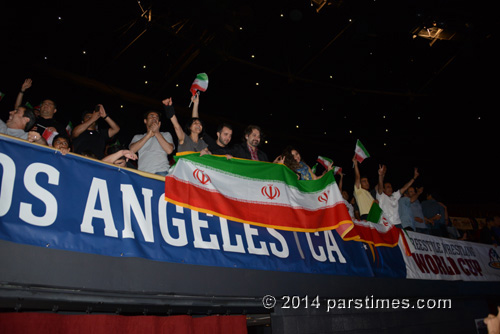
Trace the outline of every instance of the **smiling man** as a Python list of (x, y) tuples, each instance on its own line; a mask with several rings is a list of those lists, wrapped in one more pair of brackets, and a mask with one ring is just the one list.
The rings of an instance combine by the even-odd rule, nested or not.
[(244, 132), (244, 142), (240, 144), (235, 146), (234, 152), (234, 156), (240, 158), (262, 161), (269, 161), (267, 154), (263, 151), (257, 148), (261, 142), (262, 131), (260, 127), (256, 125), (248, 125)]
[(19, 107), (9, 112), (9, 117), (6, 123), (0, 119), (0, 133), (6, 134), (15, 137), (45, 145), (47, 144), (45, 140), (38, 132), (34, 131), (29, 131), (35, 123), (35, 116), (32, 109), (28, 108), (24, 106), (19, 106)]

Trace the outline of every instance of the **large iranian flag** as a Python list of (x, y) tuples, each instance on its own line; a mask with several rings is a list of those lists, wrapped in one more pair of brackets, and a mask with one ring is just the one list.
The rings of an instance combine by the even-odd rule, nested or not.
[(177, 154), (175, 164), (165, 180), (165, 199), (169, 202), (201, 212), (213, 214), (230, 220), (278, 229), (295, 231), (310, 232), (335, 229), (342, 225), (341, 237), (349, 232), (353, 225), (331, 170), (318, 180), (297, 180), (296, 174), (286, 166), (279, 164), (234, 158), (229, 160), (224, 156), (206, 155), (201, 156), (197, 153)]

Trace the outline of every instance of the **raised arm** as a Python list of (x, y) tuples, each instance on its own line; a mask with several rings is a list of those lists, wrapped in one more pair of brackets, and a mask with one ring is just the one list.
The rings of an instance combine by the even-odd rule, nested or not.
[(25, 91), (30, 88), (32, 84), (32, 80), (29, 78), (27, 78), (23, 83), (19, 92), (16, 99), (14, 108), (17, 109), (22, 103), (24, 96)]
[(191, 101), (193, 102), (192, 117), (193, 118), (199, 118), (199, 98), (200, 92), (197, 92), (196, 94), (191, 97)]
[(355, 155), (352, 160), (353, 162), (354, 169), (355, 175), (355, 183), (354, 181), (355, 188), (358, 188), (358, 190), (361, 186), (360, 179), (360, 174), (358, 164), (358, 162)]
[(135, 142), (131, 143), (130, 142), (129, 148), (132, 152), (136, 153), (145, 145), (148, 140), (154, 136), (154, 134), (150, 127), (148, 127), (147, 130), (148, 130), (146, 134), (142, 138)]
[(383, 188), (384, 179), (387, 169), (385, 165), (379, 165), (378, 173), (379, 177), (378, 178), (378, 182), (376, 192), (377, 190), (378, 194), (382, 194), (383, 190), (384, 186)]
[(81, 134), (88, 129), (89, 125), (90, 126), (100, 118), (100, 116), (99, 112), (93, 112), (90, 118), (87, 120), (76, 126), (75, 127), (72, 131), (71, 136), (73, 139), (78, 137)]
[(181, 146), (184, 142), (184, 132), (178, 121), (176, 117), (175, 112), (173, 105), (172, 98), (168, 98), (162, 101), (166, 115), (171, 121), (178, 139), (179, 146), (180, 144)]
[(408, 181), (400, 190), (400, 193), (403, 194), (414, 182), (419, 175), (418, 170), (418, 168), (415, 168), (414, 170), (414, 174), (413, 178)]
[(422, 187), (415, 189), (416, 190), (414, 194), (410, 197), (410, 202), (412, 203), (416, 201), (423, 192), (424, 188)]
[(120, 128), (115, 121), (111, 119), (104, 109), (103, 105), (99, 104), (99, 114), (102, 119), (106, 121), (109, 126), (108, 132), (109, 138), (110, 138), (117, 134), (120, 130)]

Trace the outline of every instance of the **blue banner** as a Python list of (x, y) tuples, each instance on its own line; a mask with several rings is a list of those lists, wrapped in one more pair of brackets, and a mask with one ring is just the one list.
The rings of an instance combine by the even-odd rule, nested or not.
[(339, 275), (406, 277), (405, 263), (399, 247), (389, 248), (377, 252), (375, 258), (364, 243), (353, 241), (344, 242), (335, 230), (309, 233), (276, 230), (232, 221), (180, 207), (165, 201), (165, 180), (157, 176), (123, 168), (73, 154), (63, 155), (57, 150), (0, 135), (0, 239), (28, 245), (117, 257), (136, 257), (167, 262), (249, 269)]

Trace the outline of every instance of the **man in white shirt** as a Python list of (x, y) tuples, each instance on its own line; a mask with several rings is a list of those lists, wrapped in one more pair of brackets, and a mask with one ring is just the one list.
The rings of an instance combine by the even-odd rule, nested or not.
[(395, 192), (393, 192), (392, 184), (389, 182), (384, 182), (385, 175), (387, 171), (387, 167), (383, 165), (379, 167), (378, 173), (379, 175), (379, 182), (376, 189), (376, 197), (379, 202), (379, 205), (383, 212), (383, 215), (387, 220), (390, 224), (394, 225), (399, 228), (402, 228), (401, 220), (399, 216), (399, 200), (404, 192), (412, 185), (415, 180), (419, 175), (417, 167), (414, 170), (414, 177), (409, 181), (401, 188)]

